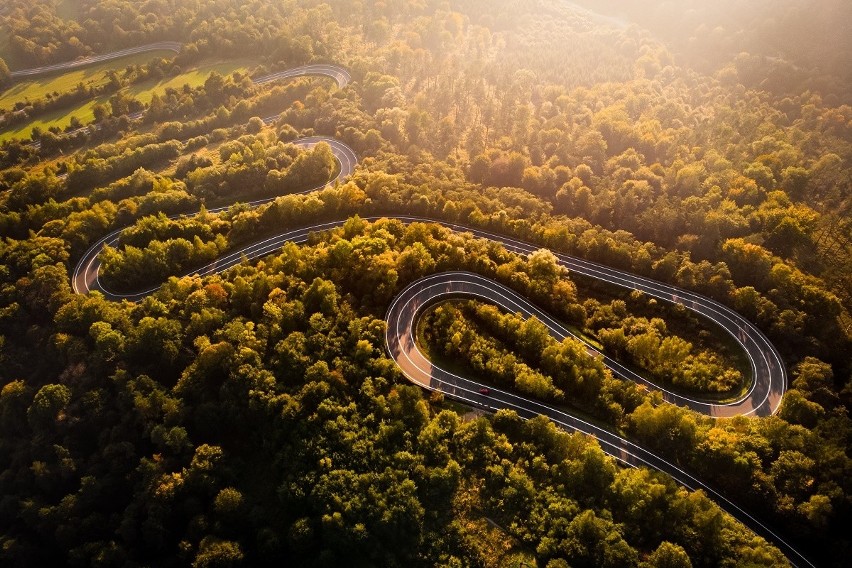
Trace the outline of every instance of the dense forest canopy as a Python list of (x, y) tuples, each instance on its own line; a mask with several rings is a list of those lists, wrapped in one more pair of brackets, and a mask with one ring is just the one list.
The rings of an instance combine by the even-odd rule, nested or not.
[[(852, 426), (848, 412), (852, 399), (852, 127), (849, 9), (846, 2), (754, 2), (394, 0), (373, 3), (308, 0), (6, 0), (0, 8), (0, 87), (12, 103), (0, 109), (0, 557), (3, 565), (296, 565), (609, 566), (784, 566), (791, 559), (721, 509), (704, 491), (691, 491), (652, 469), (623, 467), (588, 436), (563, 432), (542, 416), (525, 422), (512, 410), (488, 414), (409, 384), (385, 348), (385, 315), (393, 298), (410, 283), (437, 271), (464, 270), (492, 278), (524, 295), (601, 349), (669, 390), (726, 401), (747, 390), (753, 377), (737, 346), (711, 323), (684, 310), (564, 271), (548, 249), (589, 259), (705, 295), (746, 316), (779, 348), (790, 382), (783, 404), (775, 416), (714, 419), (680, 407), (612, 373), (577, 340), (552, 340), (540, 324), (481, 302), (447, 302), (425, 311), (416, 336), (430, 357), (464, 375), (553, 404), (639, 443), (711, 485), (784, 537), (817, 565), (843, 566), (852, 552)], [(50, 91), (65, 75), (16, 79), (13, 72), (163, 41), (181, 42), (180, 52), (113, 60), (114, 69)], [(192, 274), (203, 265), (288, 229), (345, 218), (342, 225), (205, 278)], [(121, 228), (120, 237), (97, 256), (104, 285), (123, 292), (163, 286), (137, 303), (75, 293), (70, 277), (89, 248)], [(399, 214), (425, 217), (519, 238), (543, 249), (529, 255), (432, 223), (393, 220)], [(352, 76), (346, 87), (320, 75), (257, 83), (270, 72), (318, 63), (342, 65)], [(316, 134), (347, 144), (359, 158), (353, 175), (315, 192), (341, 171), (330, 144), (299, 145)]]
[(849, 104), (852, 81), (852, 40), (847, 30), (852, 17), (852, 5), (842, 0), (821, 0), (817, 2), (804, 2), (797, 0), (754, 0), (747, 2), (720, 0), (714, 2), (641, 0), (622, 2), (610, 0), (577, 0), (579, 4), (621, 20), (641, 25), (669, 44), (680, 62), (716, 76), (720, 80), (739, 83), (780, 95), (791, 95), (804, 90), (818, 90), (831, 100)]

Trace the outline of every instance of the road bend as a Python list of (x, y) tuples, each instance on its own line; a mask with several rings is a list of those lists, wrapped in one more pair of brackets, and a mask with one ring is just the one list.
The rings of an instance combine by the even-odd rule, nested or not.
[(29, 78), (52, 73), (69, 71), (99, 63), (110, 61), (128, 56), (157, 51), (172, 51), (177, 53), (181, 51), (182, 43), (168, 41), (148, 44), (104, 54), (87, 57), (55, 64), (10, 72), (10, 77), (14, 80)]
[[(565, 430), (579, 432), (595, 437), (603, 450), (623, 464), (634, 467), (642, 466), (654, 468), (669, 475), (678, 483), (691, 490), (701, 489), (727, 512), (757, 533), (778, 546), (794, 566), (814, 566), (798, 550), (778, 533), (709, 485), (692, 475), (677, 464), (610, 431), (550, 405), (457, 375), (431, 362), (418, 348), (416, 338), (417, 323), (425, 308), (445, 299), (458, 298), (472, 298), (492, 303), (509, 312), (537, 318), (544, 324), (555, 339), (560, 340), (573, 335), (563, 325), (513, 290), (491, 279), (469, 272), (445, 272), (425, 277), (412, 283), (393, 299), (386, 315), (386, 348), (408, 380), (430, 391), (439, 391), (451, 398), (493, 412), (503, 409), (512, 410), (525, 419), (545, 415)], [(489, 389), (484, 395), (481, 389)]]
[[(429, 361), (417, 347), (415, 333), (417, 320), (425, 306), (445, 298), (470, 297), (493, 303), (508, 311), (538, 318), (558, 341), (573, 334), (560, 322), (506, 286), (483, 276), (467, 272), (447, 272), (429, 276), (412, 283), (393, 299), (387, 314), (386, 349), (408, 380), (428, 390), (440, 391), (450, 398), (491, 411), (510, 408), (526, 419), (541, 415), (547, 416), (562, 428), (595, 437), (603, 450), (624, 465), (650, 467), (668, 474), (678, 483), (691, 490), (701, 489), (736, 519), (779, 547), (794, 566), (814, 566), (797, 549), (772, 528), (675, 463), (610, 431), (550, 405), (456, 375)], [(569, 271), (631, 290), (637, 290), (662, 301), (680, 305), (714, 321), (740, 343), (751, 362), (754, 383), (744, 396), (734, 402), (718, 403), (689, 398), (662, 389), (605, 355), (597, 353), (614, 374), (660, 391), (668, 402), (687, 406), (698, 412), (715, 417), (744, 415), (767, 416), (776, 412), (787, 387), (787, 375), (777, 350), (756, 327), (728, 307), (693, 292), (635, 274), (554, 251), (559, 263)], [(347, 219), (339, 219), (285, 231), (235, 250), (192, 272), (201, 276), (224, 272), (242, 262), (275, 253), (287, 242), (305, 243), (311, 234), (340, 227)], [(72, 276), (72, 286), (75, 293), (86, 294), (95, 289), (111, 300), (138, 301), (155, 292), (160, 286), (128, 294), (114, 292), (105, 288), (99, 278), (100, 267), (99, 254), (105, 244), (116, 245), (122, 229), (118, 229), (94, 244), (78, 262)], [(531, 254), (542, 247), (508, 236), (437, 219), (400, 215), (387, 215), (383, 217), (365, 217), (369, 222), (388, 217), (406, 223), (436, 223), (449, 229), (497, 242), (517, 254)], [(349, 147), (333, 139), (313, 137), (295, 141), (306, 148), (323, 141), (330, 145), (338, 163), (338, 175), (332, 182), (351, 176), (358, 159)], [(257, 206), (275, 198), (268, 198), (249, 203)], [(489, 388), (488, 395), (481, 394), (481, 388)]]

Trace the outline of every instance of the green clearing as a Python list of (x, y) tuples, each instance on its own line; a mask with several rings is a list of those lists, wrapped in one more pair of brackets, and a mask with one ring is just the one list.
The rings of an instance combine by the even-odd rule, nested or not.
[[(209, 75), (215, 71), (227, 76), (235, 71), (247, 71), (254, 63), (249, 59), (236, 59), (224, 62), (220, 61), (204, 63), (186, 72), (173, 77), (167, 77), (160, 80), (149, 80), (127, 87), (127, 92), (145, 104), (149, 103), (154, 93), (162, 93), (169, 88), (179, 88), (186, 84), (195, 87), (203, 84)], [(84, 125), (94, 120), (93, 108), (99, 103), (108, 103), (109, 97), (105, 96), (82, 103), (78, 106), (64, 109), (43, 115), (27, 123), (16, 126), (0, 133), (0, 143), (14, 139), (28, 139), (34, 126), (46, 130), (54, 126), (63, 130), (70, 125), (72, 117), (76, 117)], [(71, 81), (67, 83), (72, 88), (80, 81)], [(63, 78), (67, 75), (75, 75), (80, 72), (76, 71), (56, 78)], [(129, 64), (123, 59), (117, 61), (122, 63), (122, 67)]]
[(169, 88), (179, 89), (186, 84), (195, 87), (202, 85), (214, 71), (226, 76), (236, 71), (245, 72), (255, 64), (253, 60), (246, 58), (225, 61), (206, 62), (177, 76), (164, 78), (158, 81), (147, 81), (128, 87), (128, 93), (145, 104), (149, 103), (154, 93), (162, 93)]
[(93, 109), (96, 104), (108, 102), (109, 97), (100, 97), (100, 98), (88, 101), (72, 109), (63, 109), (44, 114), (27, 123), (21, 124), (0, 133), (0, 143), (15, 139), (29, 139), (32, 129), (36, 127), (45, 130), (55, 126), (63, 130), (69, 126), (73, 117), (79, 119), (82, 124), (87, 124), (94, 119)]
[(87, 86), (99, 86), (107, 83), (109, 72), (115, 70), (121, 70), (130, 65), (139, 65), (144, 64), (158, 57), (169, 58), (174, 57), (174, 52), (164, 50), (134, 55), (57, 75), (51, 75), (14, 84), (0, 95), (0, 109), (12, 109), (16, 102), (27, 100), (36, 100), (52, 93), (62, 93), (72, 91), (77, 85), (81, 83)]

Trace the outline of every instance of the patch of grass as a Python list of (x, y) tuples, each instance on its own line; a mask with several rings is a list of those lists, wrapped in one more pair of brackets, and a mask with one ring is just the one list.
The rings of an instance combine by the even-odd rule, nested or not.
[[(247, 71), (253, 63), (248, 59), (237, 59), (224, 62), (208, 62), (179, 75), (158, 80), (151, 80), (127, 87), (127, 92), (145, 104), (149, 103), (154, 93), (163, 93), (169, 88), (180, 88), (187, 83), (192, 87), (202, 85), (212, 72), (217, 71), (225, 76), (237, 71)], [(84, 125), (94, 120), (93, 108), (99, 103), (108, 103), (109, 97), (105, 96), (79, 104), (80, 105), (43, 115), (30, 122), (18, 125), (0, 133), (0, 142), (13, 139), (28, 139), (34, 126), (46, 130), (54, 126), (64, 130), (71, 122), (71, 118), (75, 117)], [(75, 71), (66, 75), (73, 75), (79, 73)], [(71, 83), (71, 89), (77, 83)]]
[(73, 91), (80, 82), (87, 86), (98, 86), (108, 83), (108, 73), (113, 70), (120, 71), (130, 65), (142, 65), (158, 57), (169, 58), (174, 56), (173, 52), (164, 50), (134, 55), (57, 75), (51, 75), (20, 82), (14, 84), (0, 95), (0, 109), (12, 109), (17, 102), (42, 98), (51, 93), (63, 93)]
[(247, 58), (224, 61), (206, 62), (177, 76), (164, 78), (158, 81), (147, 81), (128, 87), (128, 93), (146, 104), (150, 102), (153, 93), (162, 93), (169, 88), (179, 89), (187, 84), (191, 87), (197, 87), (203, 85), (207, 78), (215, 71), (225, 76), (237, 71), (245, 72), (256, 63), (252, 60)]
[(86, 124), (94, 120), (93, 109), (97, 103), (108, 103), (108, 97), (102, 97), (84, 103), (70, 110), (66, 109), (60, 110), (45, 114), (27, 123), (18, 125), (0, 133), (0, 143), (5, 141), (15, 139), (29, 139), (33, 128), (38, 127), (45, 131), (54, 126), (63, 130), (69, 126), (73, 117), (76, 117), (82, 124)]

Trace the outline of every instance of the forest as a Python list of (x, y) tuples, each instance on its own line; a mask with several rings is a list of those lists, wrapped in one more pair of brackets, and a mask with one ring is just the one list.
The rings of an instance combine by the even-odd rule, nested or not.
[[(852, 551), (852, 277), (852, 67), (843, 55), (852, 16), (844, 2), (705, 3), (577, 1), (389, 0), (374, 3), (309, 0), (7, 0), (0, 8), (0, 94), (12, 102), (0, 110), (0, 561), (5, 566), (436, 566), (845, 566)], [(508, 286), (563, 323), (577, 337), (556, 341), (541, 322), (472, 299), (445, 300), (422, 310), (416, 332), (418, 347), (436, 364), (497, 389), (544, 402), (630, 440), (705, 482), (800, 551), (807, 564), (730, 514), (709, 491), (687, 487), (651, 467), (627, 467), (592, 437), (507, 409), (494, 412), (412, 384), (386, 347), (387, 309), (406, 286), (440, 271), (468, 271)], [(726, 404), (747, 393), (755, 377), (738, 344), (711, 321), (676, 305), (574, 273), (556, 261), (565, 253), (700, 294), (745, 316), (778, 350), (788, 379), (782, 404), (772, 415), (716, 418), (665, 401), (663, 395), (610, 371), (589, 344), (667, 391)], [(13, 78), (14, 72), (164, 41), (181, 42), (180, 52), (114, 60), (113, 70), (52, 93), (38, 87), (45, 78)], [(100, 292), (78, 293), (74, 270), (87, 253), (113, 232), (117, 238), (98, 253), (98, 284), (117, 293), (156, 290), (139, 301), (113, 301)], [(256, 83), (266, 74), (318, 63), (342, 66), (352, 77), (343, 88), (325, 75)], [(339, 224), (250, 259), (245, 248), (284, 231), (334, 221)], [(302, 144), (311, 135), (341, 142), (358, 157), (352, 174), (338, 180), (342, 167), (330, 143)], [(522, 240), (539, 250), (526, 255), (451, 224)], [(229, 254), (243, 260), (202, 278), (197, 271)], [(230, 73), (197, 70), (225, 63), (240, 66)]]

